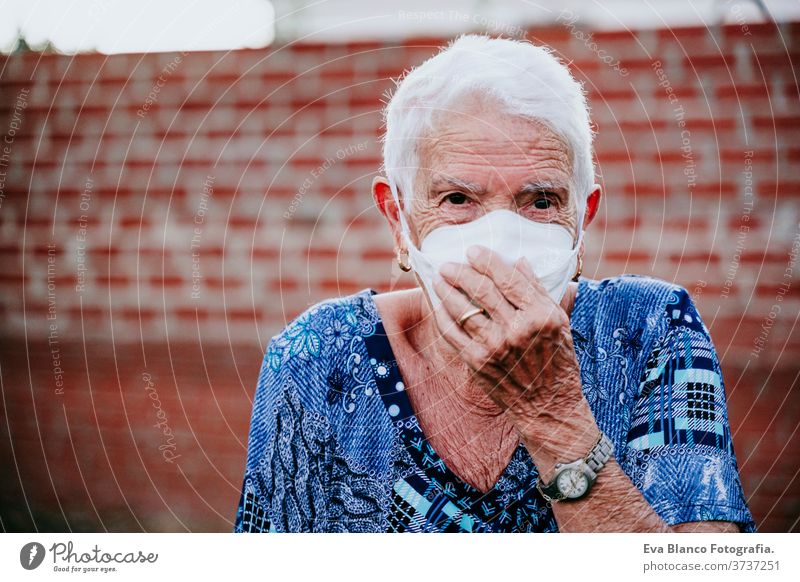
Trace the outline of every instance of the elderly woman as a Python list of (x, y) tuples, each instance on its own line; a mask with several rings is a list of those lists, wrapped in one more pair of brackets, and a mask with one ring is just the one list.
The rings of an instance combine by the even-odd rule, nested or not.
[(598, 211), (602, 193), (593, 176), (591, 128), (584, 93), (565, 66), (543, 48), (519, 41), (465, 35), (404, 77), (386, 108), (385, 176), (374, 179), (372, 196), (391, 227), (400, 268), (413, 271), (420, 288), (386, 293), (366, 289), (351, 296), (323, 301), (307, 310), (270, 341), (255, 395), (243, 489), (235, 524), (236, 531), (318, 532), (751, 531), (755, 528), (743, 494), (732, 444), (719, 362), (707, 329), (684, 288), (652, 278), (627, 275), (596, 281), (581, 277), (584, 232)]

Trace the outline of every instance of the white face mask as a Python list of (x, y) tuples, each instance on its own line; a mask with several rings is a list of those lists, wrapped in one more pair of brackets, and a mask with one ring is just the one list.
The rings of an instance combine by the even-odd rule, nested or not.
[[(577, 266), (577, 256), (583, 232), (581, 227), (577, 243), (573, 246), (572, 234), (561, 225), (531, 221), (512, 211), (503, 209), (490, 212), (471, 222), (442, 226), (429, 233), (422, 242), (421, 249), (417, 249), (411, 241), (408, 226), (402, 211), (399, 212), (402, 232), (408, 246), (410, 264), (422, 283), (434, 309), (440, 305), (441, 301), (434, 289), (433, 283), (441, 265), (447, 262), (468, 264), (466, 252), (470, 246), (479, 244), (496, 252), (511, 265), (522, 257), (527, 259), (540, 282), (554, 301), (560, 303), (569, 282), (573, 277)], [(390, 186), (399, 209), (398, 196), (394, 185), (390, 180)]]

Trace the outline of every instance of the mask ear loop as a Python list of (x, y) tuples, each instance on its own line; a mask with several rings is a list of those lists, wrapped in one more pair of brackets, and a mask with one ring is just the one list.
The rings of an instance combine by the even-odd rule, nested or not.
[(572, 278), (572, 281), (577, 281), (582, 273), (583, 263), (582, 256), (579, 254), (584, 234), (583, 222), (585, 214), (585, 205), (583, 211), (579, 212), (578, 221), (578, 237), (574, 246), (573, 251), (577, 257), (577, 262), (575, 274)]
[(423, 295), (428, 306), (432, 313), (436, 309), (429, 295), (424, 282), (417, 271), (418, 264), (425, 264), (425, 259), (421, 252), (413, 243), (410, 237), (410, 230), (402, 208), (394, 181), (389, 177), (387, 172), (387, 177), (393, 197), (398, 209), (398, 213), (401, 225), (401, 230), (404, 238), (408, 246), (408, 252), (411, 269), (420, 289), (423, 289)]
[(392, 195), (398, 209), (398, 214), (401, 225), (401, 230), (403, 237), (411, 249), (412, 246), (414, 250), (417, 250), (415, 245), (411, 242), (410, 235), (410, 230), (404, 214), (404, 210), (401, 206), (398, 194), (394, 180), (387, 177)]
[(578, 229), (578, 237), (574, 246), (573, 251), (578, 252), (579, 252), (580, 247), (582, 242), (583, 242), (584, 232), (582, 225), (579, 225)]

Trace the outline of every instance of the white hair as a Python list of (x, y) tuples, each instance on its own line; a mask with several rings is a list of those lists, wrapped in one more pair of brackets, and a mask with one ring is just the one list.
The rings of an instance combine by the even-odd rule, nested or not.
[(400, 190), (406, 206), (413, 195), (422, 141), (431, 129), (433, 115), (452, 107), (454, 101), (475, 93), (495, 98), (504, 106), (505, 112), (542, 123), (565, 141), (571, 155), (573, 184), (577, 203), (580, 230), (587, 199), (594, 181), (592, 154), (593, 133), (590, 125), (588, 108), (583, 88), (564, 65), (547, 48), (524, 41), (470, 34), (460, 36), (441, 51), (404, 75), (384, 109), (383, 161), (385, 174)]

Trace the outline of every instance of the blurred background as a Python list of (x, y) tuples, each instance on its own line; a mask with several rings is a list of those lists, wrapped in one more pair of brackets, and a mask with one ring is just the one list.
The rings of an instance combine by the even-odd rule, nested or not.
[(518, 1), (427, 2), (247, 0), (165, 3), (76, 1), (2, 2), (0, 84), (0, 528), (5, 531), (230, 531), (238, 504), (256, 376), (267, 343), (286, 323), (316, 301), (369, 288), (383, 291), (415, 284), (394, 265), (390, 233), (370, 198), (370, 181), (380, 170), (381, 108), (397, 77), (462, 32), (483, 32), (550, 45), (587, 87), (596, 129), (596, 166), (605, 195), (600, 215), (588, 232), (584, 275), (593, 278), (638, 272), (678, 283), (690, 290), (713, 336), (721, 358), (744, 489), (761, 531), (800, 531), (799, 265), (800, 231), (800, 3), (794, 1), (561, 1), (556, 9)]

